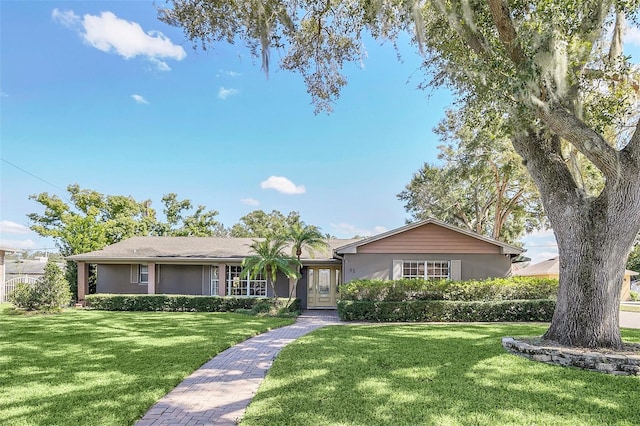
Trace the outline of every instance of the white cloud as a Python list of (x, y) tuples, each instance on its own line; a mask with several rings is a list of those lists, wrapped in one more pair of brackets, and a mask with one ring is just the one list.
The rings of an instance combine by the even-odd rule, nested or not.
[(141, 104), (149, 104), (149, 103), (143, 96), (136, 94), (131, 95), (131, 96), (135, 101), (136, 103)]
[(241, 201), (244, 204), (252, 206), (259, 206), (260, 204), (261, 203), (257, 200), (252, 198), (242, 198)]
[(10, 221), (6, 220), (2, 220), (0, 223), (0, 233), (17, 234), (26, 234), (32, 231), (29, 228), (20, 224)]
[(366, 229), (357, 227), (351, 224), (346, 223), (342, 222), (343, 223), (333, 224), (335, 223), (330, 224), (333, 233), (342, 238), (350, 238), (357, 235), (360, 236), (370, 236), (379, 234), (388, 231), (387, 227), (381, 226), (374, 226), (373, 230)]
[(61, 11), (56, 8), (52, 12), (52, 19), (56, 22), (68, 28), (75, 29), (82, 25), (81, 24), (82, 19), (71, 10), (65, 11)]
[(159, 71), (171, 71), (171, 69), (167, 63), (156, 58), (149, 58), (150, 62), (155, 65), (156, 69)]
[(10, 240), (2, 239), (0, 242), (0, 246), (7, 248), (26, 250), (34, 249), (38, 247), (37, 243), (31, 239), (21, 240)]
[(220, 87), (218, 93), (218, 98), (225, 100), (230, 96), (238, 94), (239, 92), (237, 89)]
[(383, 226), (375, 226), (373, 229), (374, 234), (378, 234), (383, 233), (388, 231), (388, 228), (387, 228)]
[(545, 251), (533, 251), (524, 253), (524, 256), (528, 257), (532, 259), (530, 265), (538, 263), (558, 256), (558, 251), (553, 251), (547, 250)]
[(104, 52), (115, 52), (126, 59), (130, 59), (139, 56), (144, 57), (154, 64), (158, 70), (165, 71), (171, 70), (168, 65), (161, 58), (181, 60), (186, 57), (186, 51), (180, 46), (172, 43), (170, 39), (160, 32), (156, 31), (145, 32), (139, 24), (119, 18), (111, 12), (102, 12), (99, 16), (86, 14), (81, 18), (72, 11), (61, 11), (55, 8), (52, 13), (53, 20), (67, 27), (78, 31), (86, 43)]
[(547, 229), (548, 230), (535, 231), (532, 233), (525, 235), (522, 239), (522, 241), (526, 250), (523, 255), (532, 259), (531, 264), (537, 263), (558, 256), (558, 249), (553, 230)]
[(638, 46), (640, 46), (640, 28), (639, 28), (635, 26), (629, 26), (626, 30), (623, 37), (625, 45), (626, 44), (632, 44)]
[(530, 233), (525, 235), (524, 238), (546, 238), (550, 237), (554, 238), (554, 234), (552, 229), (546, 229), (542, 230), (536, 230)]
[(305, 185), (296, 185), (291, 181), (285, 177), (279, 176), (271, 176), (266, 180), (261, 183), (261, 189), (273, 189), (281, 193), (290, 195), (297, 194), (302, 194), (306, 192)]

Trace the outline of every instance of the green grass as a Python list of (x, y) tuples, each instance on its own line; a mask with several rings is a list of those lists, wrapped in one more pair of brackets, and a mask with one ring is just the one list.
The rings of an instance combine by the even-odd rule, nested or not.
[[(244, 416), (242, 426), (261, 425), (563, 425), (640, 425), (640, 377), (621, 377), (538, 363), (506, 353), (501, 345), (501, 337), (541, 335), (547, 328), (543, 325), (430, 325), (338, 326), (321, 329), (305, 336), (283, 349)], [(622, 336), (629, 341), (640, 341), (640, 330), (625, 329)]]
[(70, 310), (58, 315), (11, 315), (7, 304), (0, 305), (0, 425), (131, 425), (157, 400), (173, 388), (184, 378), (216, 354), (236, 343), (266, 330), (293, 323), (291, 319), (259, 318), (236, 314), (214, 313), (107, 312), (103, 311)]

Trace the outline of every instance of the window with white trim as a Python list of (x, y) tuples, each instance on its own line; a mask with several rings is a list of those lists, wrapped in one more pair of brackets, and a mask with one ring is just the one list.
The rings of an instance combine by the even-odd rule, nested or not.
[(149, 273), (148, 269), (148, 265), (144, 264), (140, 264), (142, 265), (139, 265), (139, 274), (138, 281), (141, 285), (142, 284), (148, 283)]
[(238, 265), (232, 265), (227, 267), (227, 295), (232, 296), (267, 297), (267, 282), (261, 274), (259, 274), (255, 277), (248, 276), (245, 278), (241, 278), (242, 267)]
[(210, 268), (210, 294), (213, 295), (219, 295), (219, 278), (218, 265), (212, 265)]
[(412, 278), (435, 279), (450, 279), (450, 261), (403, 261), (402, 266), (402, 278)]

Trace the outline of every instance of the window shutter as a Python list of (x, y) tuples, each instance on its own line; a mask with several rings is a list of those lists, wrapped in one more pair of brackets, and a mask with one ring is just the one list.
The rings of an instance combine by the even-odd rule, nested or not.
[(451, 260), (450, 263), (450, 276), (451, 280), (460, 281), (461, 279), (461, 261), (459, 260)]
[(395, 280), (400, 279), (402, 278), (403, 262), (403, 260), (393, 260), (393, 264), (392, 275), (391, 279)]
[(139, 265), (137, 264), (133, 264), (131, 265), (130, 276), (130, 283), (135, 284), (139, 283)]

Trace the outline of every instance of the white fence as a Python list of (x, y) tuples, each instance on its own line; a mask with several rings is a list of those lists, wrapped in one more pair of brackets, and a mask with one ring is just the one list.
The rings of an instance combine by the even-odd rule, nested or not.
[(34, 284), (37, 280), (37, 278), (26, 276), (19, 276), (6, 281), (0, 290), (0, 303), (8, 302), (9, 296), (15, 289), (17, 284), (21, 283)]

